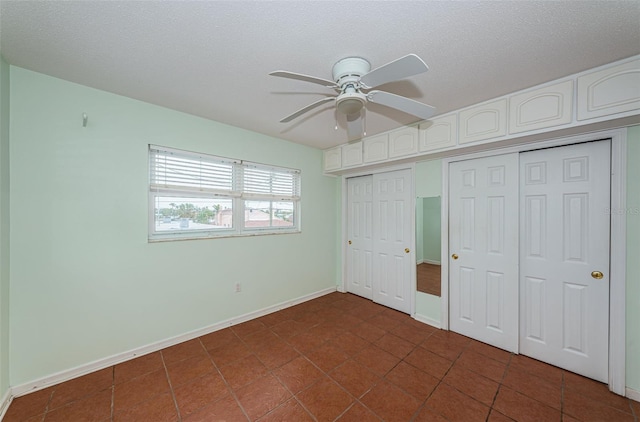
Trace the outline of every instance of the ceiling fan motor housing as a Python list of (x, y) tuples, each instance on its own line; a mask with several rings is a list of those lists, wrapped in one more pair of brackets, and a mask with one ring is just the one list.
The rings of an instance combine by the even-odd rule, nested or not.
[(357, 57), (348, 57), (339, 61), (333, 66), (332, 75), (334, 80), (340, 88), (342, 92), (336, 99), (336, 106), (339, 112), (349, 115), (360, 112), (366, 101), (366, 95), (360, 92), (360, 78), (369, 72), (371, 67), (370, 63), (365, 59)]
[(370, 63), (365, 59), (357, 57), (347, 57), (334, 64), (332, 72), (333, 80), (342, 88), (345, 84), (354, 83), (359, 83), (360, 77), (366, 74), (370, 71), (371, 67)]

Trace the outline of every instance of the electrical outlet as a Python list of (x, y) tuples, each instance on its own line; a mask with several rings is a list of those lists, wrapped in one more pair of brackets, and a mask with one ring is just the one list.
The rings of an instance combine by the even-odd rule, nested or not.
[(241, 291), (241, 285), (240, 283), (236, 283), (235, 288), (236, 293), (242, 292)]

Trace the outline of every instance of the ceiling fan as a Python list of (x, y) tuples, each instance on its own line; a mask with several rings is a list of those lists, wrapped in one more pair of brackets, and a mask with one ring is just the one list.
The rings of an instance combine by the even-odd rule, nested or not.
[(362, 111), (367, 102), (379, 104), (413, 115), (426, 120), (435, 114), (435, 108), (411, 99), (384, 91), (371, 89), (378, 86), (425, 72), (429, 69), (424, 61), (414, 54), (410, 54), (372, 70), (369, 61), (359, 57), (347, 57), (334, 64), (332, 71), (333, 81), (303, 74), (286, 71), (274, 71), (268, 75), (304, 81), (321, 85), (336, 90), (337, 95), (324, 98), (314, 102), (284, 118), (279, 122), (286, 123), (326, 103), (334, 102), (338, 112), (345, 114), (347, 119), (347, 131), (349, 140), (360, 139), (363, 134)]

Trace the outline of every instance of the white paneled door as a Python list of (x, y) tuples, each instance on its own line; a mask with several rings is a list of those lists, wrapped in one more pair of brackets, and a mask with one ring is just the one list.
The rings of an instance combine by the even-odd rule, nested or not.
[(510, 154), (451, 163), (449, 167), (449, 218), (450, 326), (452, 330), (512, 352), (517, 352), (518, 346), (518, 153)]
[(520, 352), (535, 358), (603, 382), (608, 382), (609, 267), (610, 205), (610, 141), (607, 140), (529, 152), (520, 154), (520, 197), (521, 219), (520, 272), (521, 301), (520, 306)]
[(373, 212), (373, 197), (372, 193), (373, 179), (372, 175), (346, 179), (348, 192), (347, 198), (348, 206), (347, 213), (348, 217), (347, 226), (348, 237), (347, 260), (347, 291), (371, 299), (373, 298), (372, 288), (373, 228), (372, 216)]
[(414, 232), (413, 215), (412, 211), (413, 205), (412, 198), (414, 194), (411, 182), (411, 170), (401, 170), (373, 175), (373, 247), (374, 251), (373, 270), (373, 301), (406, 313), (411, 313), (411, 272), (415, 272), (415, 268), (411, 261), (412, 236)]
[(415, 269), (411, 261), (412, 236), (414, 231), (411, 174), (410, 170), (401, 170), (347, 179), (347, 234), (348, 232), (346, 283), (349, 292), (371, 299), (376, 302), (406, 313), (411, 313), (411, 290), (412, 273)]

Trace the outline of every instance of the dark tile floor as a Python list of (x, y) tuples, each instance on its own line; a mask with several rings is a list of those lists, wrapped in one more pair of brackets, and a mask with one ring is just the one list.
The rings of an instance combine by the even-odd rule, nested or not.
[(297, 306), (223, 330), (15, 399), (3, 422), (24, 421), (186, 421), (381, 421), (638, 421), (640, 404), (609, 392), (605, 385), (526, 357), (508, 353), (454, 333), (438, 330), (418, 322), (405, 315), (350, 294), (333, 293)]

